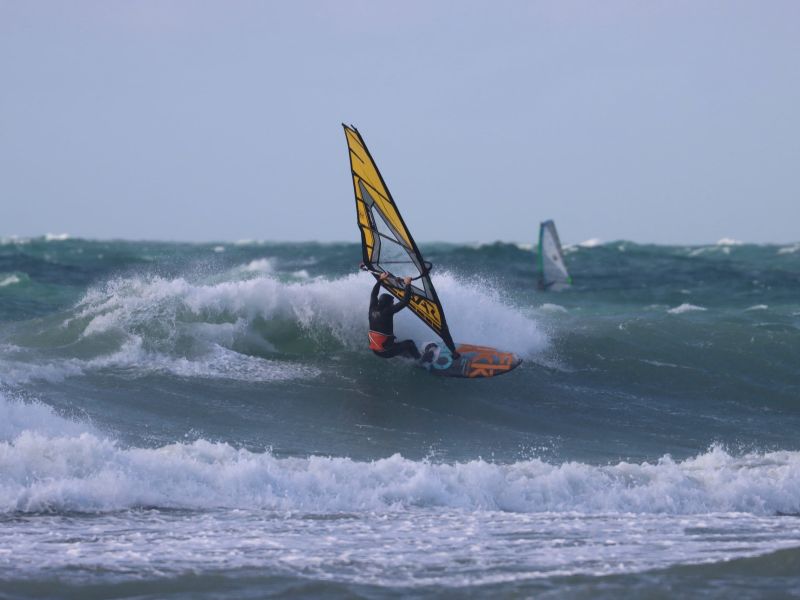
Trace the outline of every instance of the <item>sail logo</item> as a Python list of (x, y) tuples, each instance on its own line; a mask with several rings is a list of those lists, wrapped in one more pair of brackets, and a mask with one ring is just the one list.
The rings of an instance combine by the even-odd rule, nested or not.
[(490, 347), (467, 345), (461, 345), (456, 349), (463, 355), (469, 355), (469, 362), (466, 371), (467, 376), (471, 378), (478, 377), (491, 377), (500, 373), (508, 371), (515, 367), (515, 358), (513, 354), (504, 352), (500, 352)]
[(415, 313), (438, 331), (440, 331), (442, 326), (442, 321), (441, 314), (436, 304), (426, 299), (415, 296), (411, 298), (410, 306)]

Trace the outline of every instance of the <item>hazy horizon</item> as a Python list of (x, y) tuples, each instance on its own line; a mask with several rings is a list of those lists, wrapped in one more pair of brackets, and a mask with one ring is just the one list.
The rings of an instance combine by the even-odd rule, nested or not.
[(0, 70), (5, 76), (0, 102), (0, 237), (66, 233), (81, 238), (206, 242), (242, 240), (353, 242), (359, 240), (342, 121), (358, 126), (417, 242), (534, 243), (540, 220), (554, 219), (565, 244), (594, 238), (674, 245), (711, 245), (723, 238), (778, 245), (797, 241), (800, 216), (800, 131), (799, 4), (791, 2), (522, 2), (409, 2), (402, 5), (367, 1), (285, 3), (91, 0), (70, 4), (0, 0)]
[[(47, 232), (43, 234), (28, 236), (22, 236), (14, 234), (0, 236), (0, 243), (19, 242), (26, 242), (43, 238), (47, 241), (55, 242), (73, 240), (82, 240), (96, 242), (114, 242), (167, 243), (209, 245), (216, 244), (232, 246), (283, 244), (315, 244), (326, 245), (349, 244), (360, 245), (360, 239), (346, 239), (321, 241), (313, 239), (240, 239), (236, 240), (224, 239), (169, 239), (126, 237), (100, 237), (74, 236), (66, 232), (59, 233)], [(769, 242), (754, 242), (726, 237), (713, 241), (694, 243), (649, 242), (621, 238), (615, 239), (604, 239), (593, 237), (582, 240), (565, 239), (560, 235), (563, 247), (575, 246), (590, 247), (600, 245), (620, 243), (632, 243), (638, 245), (647, 245), (685, 247), (753, 245), (764, 246), (788, 246), (800, 244), (800, 239)], [(458, 240), (454, 241), (430, 239), (414, 239), (420, 245), (446, 244), (464, 246), (486, 246), (496, 244), (504, 244), (535, 247), (538, 241), (538, 227), (536, 236), (529, 241), (496, 239), (492, 240)]]

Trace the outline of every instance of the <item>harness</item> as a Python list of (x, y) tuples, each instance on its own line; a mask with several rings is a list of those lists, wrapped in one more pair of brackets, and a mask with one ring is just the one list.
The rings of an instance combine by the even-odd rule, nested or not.
[(387, 335), (378, 331), (369, 330), (368, 334), (369, 340), (369, 348), (374, 351), (378, 352), (382, 352), (386, 350), (386, 344), (395, 336)]

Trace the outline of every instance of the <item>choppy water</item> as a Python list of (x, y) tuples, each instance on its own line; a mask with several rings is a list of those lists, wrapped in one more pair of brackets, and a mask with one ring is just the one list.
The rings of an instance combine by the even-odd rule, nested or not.
[[(352, 244), (186, 244), (59, 239), (52, 237), (0, 243), (0, 599), (35, 596), (176, 598), (293, 596), (543, 596), (602, 597), (700, 594), (715, 597), (800, 594), (800, 269), (800, 246), (717, 245), (698, 247), (659, 247), (621, 242), (569, 249), (567, 258), (576, 286), (559, 294), (536, 291), (533, 251), (513, 245), (424, 245), (455, 340), (514, 350), (526, 359), (520, 369), (493, 381), (437, 379), (401, 360), (381, 361), (366, 351), (366, 304), (372, 278), (356, 272), (360, 249)], [(423, 343), (432, 336), (412, 315), (400, 314), (396, 331)]]

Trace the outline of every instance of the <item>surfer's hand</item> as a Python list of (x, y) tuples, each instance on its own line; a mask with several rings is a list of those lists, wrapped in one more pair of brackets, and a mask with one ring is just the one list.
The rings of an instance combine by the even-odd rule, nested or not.
[(384, 272), (379, 276), (379, 280), (382, 281), (388, 278), (389, 277), (389, 273), (388, 272)]
[(411, 277), (405, 277), (403, 280), (405, 285), (407, 286), (410, 285), (411, 279)]

